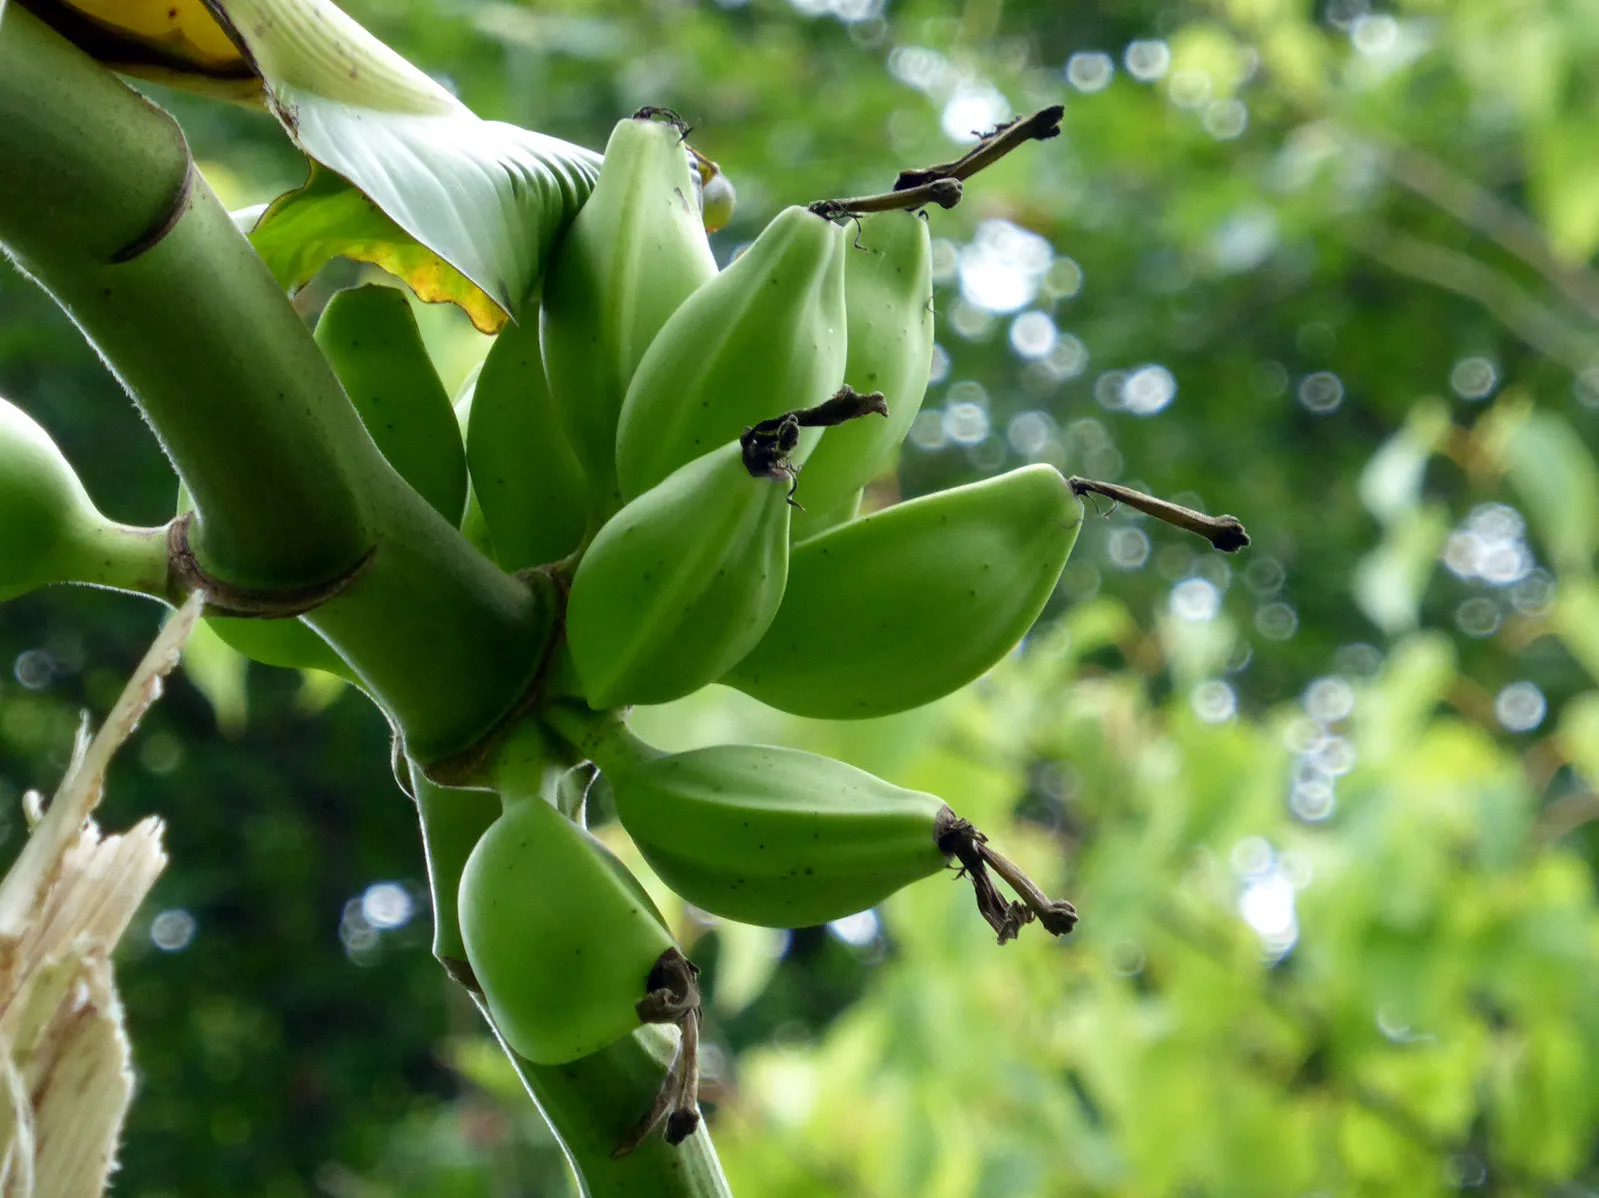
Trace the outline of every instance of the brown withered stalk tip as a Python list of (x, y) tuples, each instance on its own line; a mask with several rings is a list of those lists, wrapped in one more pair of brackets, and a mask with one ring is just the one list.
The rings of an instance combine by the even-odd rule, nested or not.
[(794, 410), (747, 427), (740, 438), (743, 463), (751, 477), (790, 481), (787, 499), (790, 505), (802, 511), (804, 507), (793, 499), (798, 483), (799, 468), (792, 463), (789, 456), (799, 443), (799, 429), (810, 427), (832, 427), (871, 414), (888, 415), (886, 400), (881, 392), (860, 394), (846, 384), (829, 399), (811, 408)]
[(875, 195), (819, 201), (808, 206), (809, 211), (827, 220), (864, 216), (872, 213), (902, 210), (912, 210), (933, 204), (945, 209), (953, 208), (960, 202), (963, 192), (962, 185), (958, 179), (936, 176), (917, 186)]
[(1077, 497), (1090, 493), (1101, 495), (1183, 530), (1203, 537), (1217, 550), (1233, 553), (1249, 546), (1250, 538), (1243, 524), (1233, 515), (1212, 516), (1117, 484), (1094, 481), (1074, 476), (1068, 479), (1068, 484)]
[(613, 1159), (630, 1153), (666, 1120), (665, 1140), (674, 1147), (693, 1134), (701, 1119), (698, 1110), (698, 1054), (702, 996), (697, 981), (699, 969), (674, 946), (661, 953), (646, 980), (646, 995), (635, 1006), (642, 1023), (677, 1024), (681, 1033), (679, 1046), (648, 1111), (612, 1151)]
[(1064, 105), (1053, 105), (1028, 116), (1002, 124), (982, 136), (977, 146), (957, 160), (933, 166), (902, 171), (895, 182), (894, 191), (910, 191), (941, 179), (964, 180), (993, 164), (1021, 145), (1034, 140), (1048, 140), (1059, 135)]
[[(1018, 866), (989, 846), (985, 835), (946, 806), (940, 812), (935, 823), (935, 843), (944, 854), (959, 861), (961, 868), (957, 875), (971, 880), (979, 911), (994, 930), (1001, 945), (1015, 938), (1023, 926), (1035, 920), (1053, 936), (1070, 934), (1078, 920), (1076, 909), (1069, 901), (1049, 899)], [(1021, 900), (1007, 902), (990, 875), (990, 868), (1015, 890)]]

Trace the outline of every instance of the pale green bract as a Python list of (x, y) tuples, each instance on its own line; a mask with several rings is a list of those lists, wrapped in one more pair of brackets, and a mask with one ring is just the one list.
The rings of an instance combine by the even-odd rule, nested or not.
[[(265, 80), (269, 105), (300, 149), (338, 181), (315, 172), (307, 187), (279, 198), (257, 222), (251, 239), (285, 286), (296, 286), (337, 253), (376, 262), (407, 280), (423, 299), (458, 302), (483, 331), (497, 331), (540, 279), (550, 245), (587, 198), (598, 172), (600, 155), (568, 142), (506, 123), (483, 119), (333, 6), (315, 0), (220, 0), (218, 7), (227, 15)], [(280, 221), (295, 225), (295, 238), (274, 236)], [(319, 233), (307, 247), (301, 236), (309, 225)]]

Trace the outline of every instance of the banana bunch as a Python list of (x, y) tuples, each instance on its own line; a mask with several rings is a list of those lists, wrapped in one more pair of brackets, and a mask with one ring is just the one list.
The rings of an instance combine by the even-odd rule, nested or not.
[[(820, 924), (872, 907), (910, 883), (942, 871), (954, 858), (971, 878), (980, 910), (1004, 941), (1034, 919), (1054, 935), (1070, 932), (1077, 915), (1069, 903), (1049, 899), (1012, 863), (990, 848), (983, 836), (935, 796), (898, 787), (839, 761), (787, 748), (746, 745), (717, 746), (673, 754), (658, 752), (617, 725), (597, 725), (564, 709), (554, 709), (551, 722), (597, 761), (610, 780), (619, 819), (652, 868), (676, 893), (708, 912), (741, 922), (782, 928)], [(1002, 899), (988, 871), (992, 869), (1017, 891), (1020, 901)]]
[[(621, 505), (616, 482), (617, 425), (625, 394), (639, 364), (660, 329), (687, 298), (718, 273), (701, 218), (699, 181), (683, 145), (683, 125), (661, 110), (647, 109), (618, 123), (609, 139), (595, 189), (554, 250), (546, 277), (539, 320), (546, 371), (555, 411), (590, 483), (597, 524)], [(730, 426), (718, 440), (727, 440), (739, 430)]]
[[(1031, 627), (1054, 590), (1081, 527), (1083, 507), (1064, 478), (1049, 465), (1032, 465), (986, 480), (901, 503), (805, 540), (791, 548), (787, 585), (779, 611), (759, 644), (719, 680), (792, 714), (832, 719), (866, 718), (902, 711), (936, 700), (979, 676), (1008, 653)], [(833, 437), (882, 423), (862, 421), (828, 431), (821, 444), (824, 451)]]

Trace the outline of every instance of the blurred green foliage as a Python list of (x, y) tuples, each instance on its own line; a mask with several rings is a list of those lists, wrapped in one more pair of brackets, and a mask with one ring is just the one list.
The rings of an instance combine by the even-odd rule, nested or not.
[[(1055, 101), (1067, 104), (1064, 137), (1014, 156), (933, 221), (941, 252), (939, 378), (882, 502), (1039, 460), (1242, 516), (1256, 543), (1230, 560), (1123, 510), (1089, 522), (1051, 609), (1025, 649), (963, 695), (901, 718), (840, 726), (791, 720), (720, 689), (636, 717), (642, 732), (670, 748), (743, 737), (813, 747), (943, 795), (1084, 914), (1067, 943), (996, 946), (958, 887), (925, 881), (867, 920), (789, 933), (735, 927), (670, 907), (710, 983), (707, 1102), (730, 1177), (748, 1195), (1584, 1194), (1599, 1191), (1599, 835), (1599, 354), (1599, 187), (1591, 74), (1599, 17), (1590, 2), (1123, 0), (1094, 7), (974, 0), (364, 1), (350, 10), (485, 115), (600, 147), (614, 119), (647, 102), (676, 107), (740, 189), (737, 218), (714, 242), (724, 261), (784, 204), (883, 189), (899, 168), (952, 157), (956, 134)], [(323, 678), (241, 666), (218, 643), (204, 642), (111, 777), (105, 824), (163, 814), (173, 860), (120, 967), (141, 1079), (117, 1186), (124, 1195), (560, 1194), (561, 1157), (427, 951), (425, 888), (413, 810), (389, 778), (386, 730), (374, 711)], [(0, 831), (16, 847), (19, 791), (56, 782), (80, 708), (103, 714), (159, 617), (130, 598), (61, 589), (8, 603), (0, 615)], [(172, 514), (174, 484), (157, 446), (70, 323), (31, 283), (0, 273), (0, 389), (48, 427), (112, 517), (155, 524)], [(304, 181), (305, 167), (266, 118), (163, 93), (229, 204), (260, 203)], [(419, 313), (445, 383), (453, 387), (488, 348), (458, 311)], [(328, 269), (297, 300), (309, 315), (357, 269)]]

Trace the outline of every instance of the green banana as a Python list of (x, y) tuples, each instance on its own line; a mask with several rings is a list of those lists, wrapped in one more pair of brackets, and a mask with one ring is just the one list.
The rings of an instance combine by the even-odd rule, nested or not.
[(939, 816), (949, 808), (935, 796), (896, 787), (844, 763), (792, 749), (732, 744), (643, 760), (609, 773), (620, 820), (652, 868), (675, 892), (703, 910), (745, 923), (787, 927), (812, 926), (868, 909), (909, 883), (942, 871), (948, 860), (938, 846)]
[[(617, 432), (616, 465), (623, 496), (638, 496), (682, 465), (739, 435), (741, 429), (779, 412), (810, 407), (836, 391), (843, 380), (846, 334), (843, 286), (845, 230), (803, 208), (791, 207), (779, 214), (740, 258), (690, 296), (664, 324), (639, 364), (626, 393)], [(795, 466), (801, 465), (821, 433), (807, 429), (791, 455)]]
[(468, 419), (466, 449), (473, 491), (497, 562), (506, 570), (517, 570), (556, 561), (572, 553), (582, 541), (588, 521), (589, 501), (584, 472), (559, 424), (545, 377), (536, 314), (525, 310), (519, 323), (507, 325), (497, 336), (477, 377)]
[[(663, 881), (689, 902), (721, 917), (758, 925), (796, 927), (827, 922), (874, 906), (905, 885), (942, 870), (953, 857), (973, 885), (980, 912), (1004, 942), (1035, 919), (1054, 936), (1070, 932), (1078, 917), (1070, 902), (1049, 899), (1020, 868), (989, 846), (987, 839), (934, 795), (895, 786), (844, 763), (789, 748), (728, 744), (667, 755), (635, 738), (614, 718), (554, 704), (544, 714), (553, 728), (599, 765), (611, 782), (618, 816), (638, 848)], [(1021, 901), (1004, 900), (988, 871), (992, 870), (1016, 892)]]
[[(618, 123), (609, 139), (595, 189), (557, 245), (545, 277), (540, 323), (545, 365), (555, 409), (591, 485), (595, 527), (620, 506), (615, 475), (617, 425), (624, 395), (642, 356), (671, 314), (717, 271), (695, 199), (697, 189), (680, 125), (655, 120), (652, 109)], [(719, 441), (738, 434), (731, 426)]]
[(315, 631), (297, 618), (275, 619), (208, 617), (205, 622), (230, 647), (260, 664), (295, 669), (315, 669), (338, 676), (351, 683), (360, 684), (359, 678), (328, 644)]
[(787, 569), (789, 509), (782, 480), (750, 477), (739, 442), (731, 442), (686, 464), (632, 501), (606, 523), (584, 555), (573, 580), (567, 607), (566, 639), (586, 699), (596, 710), (634, 703), (664, 702), (687, 694), (723, 674), (761, 638), (781, 602)]
[(1082, 523), (1082, 505), (1060, 473), (1048, 465), (1031, 465), (997, 477), (901, 503), (802, 542), (791, 549), (788, 582), (780, 610), (761, 642), (720, 680), (789, 713), (835, 719), (870, 717), (906, 710), (937, 699), (980, 675), (1009, 652), (1033, 624), (1055, 587)]
[[(845, 285), (848, 349), (844, 379), (858, 391), (884, 393), (888, 409), (887, 420), (862, 420), (828, 431), (805, 463), (798, 496), (808, 512), (827, 513), (849, 504), (904, 439), (921, 405), (929, 379), (934, 335), (931, 241), (925, 217), (909, 212), (886, 212), (863, 217), (853, 247), (846, 252)], [(796, 520), (795, 537), (824, 529), (803, 518)]]
[(98, 511), (71, 466), (43, 428), (24, 411), (0, 397), (0, 602), (50, 583), (86, 583), (165, 598), (167, 592), (165, 532), (161, 529), (140, 529), (110, 521)]
[(617, 871), (618, 862), (591, 836), (548, 803), (531, 778), (525, 784), (501, 782), (504, 811), (475, 844), (461, 872), (458, 906), (460, 930), (470, 970), (507, 1045), (535, 1064), (557, 1064), (592, 1053), (642, 1025), (638, 1007), (658, 960), (675, 945), (669, 932), (635, 880), (630, 886)]
[[(469, 472), (465, 501), (459, 528), (462, 534), (473, 546), (492, 560), (498, 561)], [(462, 442), (466, 443), (470, 416), (477, 381), (482, 369), (481, 362), (468, 373), (460, 386), (452, 404)]]
[(462, 441), (449, 397), (437, 376), (405, 294), (394, 287), (370, 284), (338, 292), (326, 305), (316, 327), (315, 338), (380, 451), (405, 481), (453, 526), (460, 522), (467, 488), (467, 466)]

